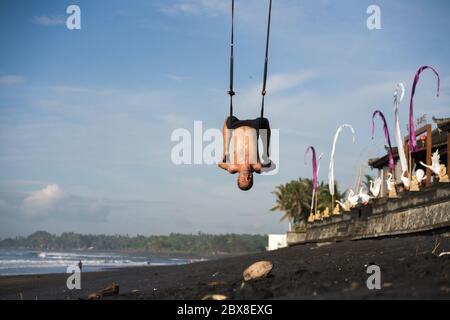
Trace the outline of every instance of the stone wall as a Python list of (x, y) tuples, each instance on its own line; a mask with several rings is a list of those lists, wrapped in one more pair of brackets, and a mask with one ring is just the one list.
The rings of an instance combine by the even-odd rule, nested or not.
[(302, 234), (288, 233), (288, 245), (311, 242), (353, 240), (421, 232), (444, 228), (450, 228), (450, 184), (437, 184), (437, 183), (419, 192), (407, 192), (394, 199), (383, 198), (377, 199), (367, 206), (356, 207), (349, 213), (344, 213), (339, 217), (335, 217), (331, 220), (313, 224), (309, 226), (307, 232)]

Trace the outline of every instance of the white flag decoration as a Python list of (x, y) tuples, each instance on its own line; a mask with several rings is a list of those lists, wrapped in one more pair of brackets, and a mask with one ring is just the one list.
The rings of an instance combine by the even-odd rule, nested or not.
[(394, 101), (395, 123), (395, 128), (396, 132), (395, 135), (398, 152), (399, 157), (402, 171), (402, 177), (408, 172), (408, 165), (406, 157), (404, 150), (403, 140), (403, 136), (401, 130), (399, 116), (398, 107), (403, 100), (405, 93), (405, 88), (403, 83), (398, 83), (395, 90), (394, 95)]
[(329, 190), (331, 195), (334, 195), (335, 193), (334, 171), (334, 160), (336, 145), (336, 143), (339, 137), (340, 132), (345, 128), (349, 128), (351, 130), (353, 139), (353, 144), (355, 141), (355, 132), (352, 126), (348, 124), (342, 124), (337, 130), (334, 139), (331, 155), (329, 167)]
[[(313, 212), (314, 204), (314, 202), (316, 194), (316, 188), (313, 188), (312, 198), (311, 203), (311, 212)], [(323, 158), (323, 154), (322, 152), (318, 158), (317, 163), (317, 177), (318, 177), (320, 169), (320, 163), (322, 156)]]

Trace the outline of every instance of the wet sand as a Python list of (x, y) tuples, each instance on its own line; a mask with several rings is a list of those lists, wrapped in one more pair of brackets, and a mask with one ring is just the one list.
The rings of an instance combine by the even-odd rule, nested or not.
[[(450, 255), (438, 257), (441, 252), (450, 251), (450, 237), (442, 236), (420, 236), (344, 242), (329, 244), (309, 244), (279, 250), (178, 266), (148, 267), (127, 268), (119, 270), (82, 274), (82, 289), (70, 291), (66, 286), (67, 274), (0, 277), (0, 299), (50, 299), (86, 299), (90, 293), (108, 286), (115, 281), (120, 287), (120, 294), (106, 299), (200, 299), (206, 295), (215, 293), (224, 295), (231, 299), (450, 299)], [(248, 265), (261, 260), (270, 260), (275, 265), (271, 274), (268, 278), (247, 282), (242, 288), (242, 272)], [(380, 266), (381, 270), (382, 290), (367, 290), (366, 281), (369, 276), (366, 272), (366, 266), (373, 264)], [(436, 243), (441, 243), (433, 253)]]

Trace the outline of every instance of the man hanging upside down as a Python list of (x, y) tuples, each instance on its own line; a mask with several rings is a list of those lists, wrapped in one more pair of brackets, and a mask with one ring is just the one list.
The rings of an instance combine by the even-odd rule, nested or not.
[[(260, 174), (264, 168), (270, 168), (272, 163), (269, 159), (270, 129), (269, 121), (265, 118), (260, 118), (253, 120), (249, 120), (241, 121), (234, 117), (228, 117), (224, 123), (223, 132), (223, 139), (224, 153), (222, 161), (218, 166), (232, 174), (238, 173), (237, 182), (239, 188), (244, 191), (250, 190), (253, 185), (253, 172)], [(258, 150), (258, 136), (262, 137), (263, 149), (262, 158), (265, 164), (261, 163)], [(232, 141), (233, 153), (230, 162), (226, 162), (229, 155), (229, 147), (230, 141)]]

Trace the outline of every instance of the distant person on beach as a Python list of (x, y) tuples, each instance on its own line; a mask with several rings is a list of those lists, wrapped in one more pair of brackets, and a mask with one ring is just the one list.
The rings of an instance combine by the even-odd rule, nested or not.
[(78, 266), (81, 273), (82, 267), (83, 265), (81, 260), (79, 260)]
[[(222, 162), (217, 165), (232, 174), (238, 173), (237, 182), (239, 188), (244, 191), (250, 190), (253, 185), (253, 172), (260, 174), (263, 168), (268, 168), (272, 165), (269, 159), (270, 129), (269, 121), (265, 118), (261, 119), (241, 121), (233, 117), (235, 121), (231, 122), (229, 116), (225, 122), (223, 129), (223, 143), (224, 149)], [(260, 135), (263, 143), (263, 149), (262, 159), (268, 164), (262, 164), (259, 157), (258, 146), (258, 138)], [(233, 153), (228, 164), (226, 159), (229, 155), (229, 145), (232, 140)]]

